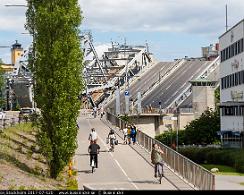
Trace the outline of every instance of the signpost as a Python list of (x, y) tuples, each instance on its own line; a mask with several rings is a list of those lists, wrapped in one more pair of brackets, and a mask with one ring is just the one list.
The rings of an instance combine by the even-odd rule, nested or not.
[(117, 116), (120, 115), (120, 89), (118, 88), (115, 92), (116, 106), (116, 114)]
[(124, 94), (125, 96), (125, 114), (129, 114), (129, 96), (130, 94), (128, 90), (125, 90)]

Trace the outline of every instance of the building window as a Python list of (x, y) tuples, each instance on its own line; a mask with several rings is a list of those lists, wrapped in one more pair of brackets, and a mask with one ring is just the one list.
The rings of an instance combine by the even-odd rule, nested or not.
[(236, 86), (243, 84), (244, 84), (244, 71), (240, 71), (230, 75), (228, 75), (225, 77), (221, 78), (221, 88), (224, 89), (230, 88)]
[(221, 53), (221, 62), (222, 62), (231, 58), (243, 52), (244, 47), (243, 43), (243, 39), (241, 39), (239, 40), (228, 47), (222, 50)]

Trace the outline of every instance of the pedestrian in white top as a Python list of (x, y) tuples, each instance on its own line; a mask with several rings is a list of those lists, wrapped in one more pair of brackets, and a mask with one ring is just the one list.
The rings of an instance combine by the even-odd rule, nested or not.
[(89, 142), (90, 140), (90, 145), (92, 143), (96, 143), (98, 137), (96, 132), (94, 128), (92, 128), (88, 138)]
[(128, 134), (128, 129), (125, 125), (125, 128), (123, 130), (124, 140), (124, 144), (127, 144), (127, 140), (128, 136), (127, 138)]

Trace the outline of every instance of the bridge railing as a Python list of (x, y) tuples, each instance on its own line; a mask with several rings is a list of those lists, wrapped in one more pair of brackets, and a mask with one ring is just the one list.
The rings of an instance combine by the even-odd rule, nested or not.
[[(166, 164), (181, 178), (187, 182), (193, 185), (196, 189), (203, 190), (215, 190), (215, 177), (212, 173), (201, 166), (195, 163), (189, 159), (163, 144), (157, 140), (154, 139), (142, 132), (138, 130), (137, 134), (137, 138), (138, 144), (142, 146), (146, 151), (150, 153), (152, 150), (152, 144), (157, 143), (164, 152), (165, 153), (163, 158)], [(108, 120), (114, 125), (115, 125), (121, 129), (125, 127), (125, 122), (120, 119), (114, 115), (107, 113), (107, 120)]]

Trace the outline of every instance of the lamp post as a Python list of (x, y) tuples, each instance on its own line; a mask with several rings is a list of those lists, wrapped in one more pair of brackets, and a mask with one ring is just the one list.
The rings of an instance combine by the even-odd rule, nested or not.
[(160, 117), (162, 114), (162, 103), (163, 102), (159, 101), (159, 109)]
[(172, 122), (173, 121), (176, 121), (176, 151), (178, 151), (178, 136), (179, 124), (178, 119), (179, 121), (178, 113), (176, 117), (171, 117)]

